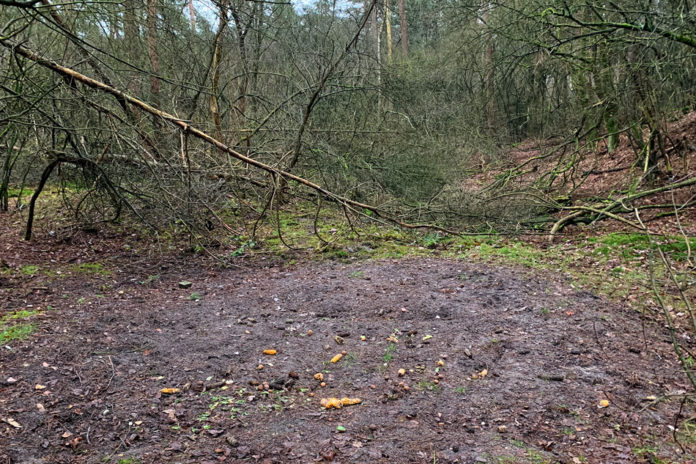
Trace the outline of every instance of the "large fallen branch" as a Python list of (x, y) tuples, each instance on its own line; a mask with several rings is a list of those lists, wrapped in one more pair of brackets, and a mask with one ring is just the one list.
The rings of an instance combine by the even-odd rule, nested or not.
[(271, 166), (237, 152), (220, 141), (175, 116), (154, 107), (145, 102), (102, 82), (84, 75), (70, 68), (61, 65), (49, 59), (39, 56), (36, 52), (6, 38), (0, 37), (0, 44), (9, 49), (14, 53), (24, 57), (60, 75), (81, 83), (89, 87), (112, 95), (120, 100), (124, 100), (130, 104), (169, 122), (183, 131), (216, 147), (227, 155), (285, 180), (289, 180), (314, 190), (328, 200), (357, 210), (370, 211), (383, 220), (408, 229), (430, 229), (454, 235), (463, 235), (463, 233), (433, 225), (425, 224), (412, 224), (404, 222), (389, 215), (377, 207), (350, 199), (336, 194), (317, 184), (291, 173)]
[[(672, 191), (695, 185), (696, 185), (696, 176), (673, 184), (664, 185), (660, 187), (626, 195), (609, 203), (600, 203), (589, 205), (568, 206), (561, 209), (573, 212), (558, 220), (553, 226), (549, 234), (549, 241), (552, 242), (559, 231), (564, 227), (569, 224), (580, 221), (583, 216), (592, 216), (596, 220), (604, 217), (608, 217), (624, 223), (632, 227), (642, 230), (641, 226), (618, 215), (621, 213), (632, 213), (637, 208), (627, 206), (628, 203), (642, 198), (661, 193)], [(664, 205), (667, 207), (673, 207), (673, 205)], [(655, 207), (658, 205), (651, 205)]]

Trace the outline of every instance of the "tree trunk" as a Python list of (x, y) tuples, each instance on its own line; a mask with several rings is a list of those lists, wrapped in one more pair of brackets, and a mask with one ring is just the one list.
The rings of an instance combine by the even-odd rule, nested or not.
[[(160, 70), (159, 63), (159, 57), (157, 43), (157, 0), (147, 0), (147, 15), (146, 19), (147, 37), (147, 49), (150, 66), (150, 85), (151, 101), (155, 107), (159, 108), (161, 104), (160, 97), (160, 84), (158, 75)], [(152, 116), (152, 120), (154, 132), (152, 139), (159, 150), (163, 147), (164, 138), (162, 136), (162, 126), (160, 118)]]
[(196, 23), (195, 10), (193, 4), (193, 0), (189, 0), (188, 2), (188, 6), (190, 19), (190, 23), (192, 31), (195, 32), (196, 30)]
[(406, 15), (405, 4), (405, 0), (400, 0), (399, 6), (400, 24), (401, 46), (404, 57), (408, 57), (408, 27)]
[(387, 36), (387, 50), (388, 64), (392, 63), (392, 40), (391, 17), (390, 4), (389, 0), (385, 0), (385, 13), (384, 11)]
[(485, 74), (484, 80), (486, 100), (486, 118), (488, 134), (492, 136), (495, 134), (496, 126), (496, 108), (495, 99), (496, 95), (495, 82), (495, 68), (494, 57), (495, 49), (494, 36), (490, 25), (492, 5), (487, 5), (487, 10), (483, 17), (484, 26), (487, 37), (486, 49), (484, 58)]
[(159, 72), (159, 58), (157, 44), (157, 0), (147, 0), (147, 46), (151, 72), (150, 79), (151, 101), (153, 101), (155, 106), (159, 106), (160, 85), (158, 76)]
[(220, 20), (214, 41), (212, 67), (211, 90), (209, 100), (209, 106), (215, 129), (216, 138), (224, 143), (224, 139), (222, 134), (221, 119), (218, 101), (220, 70), (220, 65), (222, 57), (222, 36), (228, 21), (226, 7), (221, 4), (219, 9), (220, 15)]

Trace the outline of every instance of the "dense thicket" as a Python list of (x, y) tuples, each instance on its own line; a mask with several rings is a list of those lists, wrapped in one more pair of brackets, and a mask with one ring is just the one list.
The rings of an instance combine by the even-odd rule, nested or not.
[(167, 0), (125, 0), (121, 2), (0, 0), (0, 120), (1, 200), (6, 209), (9, 186), (25, 184), (35, 189), (42, 176), (73, 193), (66, 203), (81, 220), (94, 221), (115, 218), (127, 211), (156, 226), (175, 219), (193, 227), (202, 227), (215, 211), (252, 207), (258, 213), (278, 199), (283, 180), (255, 170), (165, 120), (26, 58), (14, 48), (20, 44), (44, 57), (122, 91), (203, 130), (236, 151), (267, 164), (297, 174), (335, 193), (379, 206), (399, 216), (446, 222), (509, 226), (531, 222), (550, 205), (537, 199), (553, 189), (566, 161), (557, 161), (535, 186), (535, 201), (527, 195), (500, 195), (500, 187), (476, 192), (462, 190), (461, 183), (473, 170), (505, 160), (506, 147), (527, 138), (551, 138), (561, 146), (604, 144), (612, 151), (622, 133), (630, 139), (643, 176), (653, 176), (666, 149), (664, 126), (670, 117), (694, 109), (696, 11), (689, 1), (510, 0), (497, 3), (458, 0), (320, 1), (300, 10), (286, 1), (226, 0), (193, 3)]

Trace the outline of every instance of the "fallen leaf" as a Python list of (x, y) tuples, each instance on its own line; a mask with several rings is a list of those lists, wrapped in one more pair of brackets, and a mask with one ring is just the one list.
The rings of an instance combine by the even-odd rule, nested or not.
[(441, 359), (437, 361), (437, 366), (440, 366), (441, 367), (445, 365), (445, 361)]
[(23, 427), (20, 424), (12, 418), (10, 417), (6, 417), (8, 418), (3, 419), (4, 421), (13, 427), (18, 429)]
[(336, 363), (344, 356), (341, 354), (337, 354), (331, 359), (331, 363)]
[(346, 428), (343, 426), (340, 425), (336, 427), (336, 429), (337, 431), (343, 433), (341, 432), (346, 432)]
[(610, 403), (608, 400), (604, 399), (599, 402), (598, 408), (606, 408), (608, 407)]
[(341, 399), (341, 404), (342, 402), (343, 406), (348, 406), (358, 404), (362, 402), (362, 400), (358, 398), (349, 398), (345, 397)]
[(358, 398), (349, 398), (345, 397), (341, 399), (337, 398), (326, 398), (322, 399), (320, 403), (324, 408), (329, 409), (334, 408), (339, 409), (344, 406), (348, 406), (358, 404), (362, 402), (362, 400)]
[(318, 373), (314, 375), (314, 379), (319, 381), (323, 381), (324, 379), (324, 375), (322, 373)]
[(324, 408), (329, 409), (334, 408), (338, 409), (342, 408), (343, 405), (341, 401), (337, 398), (325, 398), (320, 401), (320, 403)]
[(42, 403), (37, 403), (36, 406), (39, 412), (43, 413), (44, 411), (45, 413), (45, 408)]
[(428, 341), (433, 338), (432, 335), (427, 335), (423, 337), (422, 340), (424, 342)]
[(339, 345), (342, 345), (344, 343), (344, 339), (341, 336), (337, 335), (334, 338), (335, 342)]
[(159, 391), (163, 394), (170, 395), (180, 393), (181, 390), (178, 388), (164, 388)]
[(398, 374), (401, 378), (402, 377), (406, 374), (406, 370), (402, 368), (398, 370)]
[(67, 431), (65, 432), (60, 436), (63, 438), (68, 438), (73, 435), (71, 432)]
[(263, 351), (263, 354), (268, 355), (275, 355), (277, 354), (277, 350), (273, 349), (267, 349)]
[(484, 369), (478, 374), (480, 378), (485, 378), (487, 376), (488, 372), (488, 370), (486, 369)]
[(37, 390), (42, 390), (48, 388), (45, 385), (37, 384), (35, 386), (36, 391)]

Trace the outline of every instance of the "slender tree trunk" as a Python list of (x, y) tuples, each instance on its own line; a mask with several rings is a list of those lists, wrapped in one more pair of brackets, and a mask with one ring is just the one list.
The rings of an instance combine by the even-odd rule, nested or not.
[(400, 24), (401, 46), (404, 57), (408, 57), (408, 40), (408, 27), (406, 15), (405, 4), (405, 0), (400, 0), (399, 6)]
[(227, 11), (225, 5), (220, 5), (220, 16), (218, 28), (214, 41), (212, 66), (211, 89), (209, 100), (209, 106), (215, 129), (216, 138), (224, 143), (224, 139), (222, 135), (221, 117), (220, 114), (218, 100), (220, 73), (220, 65), (222, 58), (222, 36), (228, 22), (227, 15)]
[(137, 0), (124, 0), (123, 4), (124, 8), (124, 19), (123, 23), (124, 35), (124, 40), (126, 52), (126, 55), (132, 62), (135, 57), (135, 52), (139, 49), (138, 45), (140, 34), (136, 11), (136, 6)]
[(154, 101), (155, 106), (159, 106), (160, 82), (157, 76), (159, 73), (159, 58), (157, 44), (157, 0), (147, 0), (147, 47), (151, 74), (150, 79), (151, 101)]
[(489, 135), (494, 135), (496, 130), (496, 108), (495, 67), (494, 56), (495, 50), (494, 35), (490, 25), (492, 4), (489, 4), (484, 15), (484, 26), (487, 39), (484, 61), (486, 72), (484, 80), (486, 100), (486, 115), (487, 127)]
[(392, 58), (393, 54), (392, 49), (392, 38), (391, 17), (390, 4), (390, 0), (385, 0), (385, 20), (387, 35), (387, 48), (388, 64), (392, 64)]
[(188, 6), (190, 19), (190, 23), (192, 31), (196, 32), (196, 21), (195, 10), (193, 4), (193, 0), (189, 0), (188, 2)]
[[(159, 61), (159, 56), (157, 42), (157, 0), (147, 0), (147, 15), (146, 19), (147, 37), (147, 49), (150, 66), (150, 87), (151, 101), (156, 108), (161, 107), (159, 74), (160, 70)], [(162, 136), (162, 124), (160, 118), (153, 116), (152, 121), (154, 132), (152, 139), (160, 150), (164, 145), (165, 140)]]

